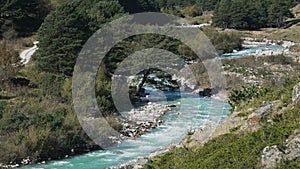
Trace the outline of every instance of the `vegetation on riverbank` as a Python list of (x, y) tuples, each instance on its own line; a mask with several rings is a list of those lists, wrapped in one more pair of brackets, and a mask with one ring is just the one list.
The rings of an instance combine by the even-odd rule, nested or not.
[[(54, 7), (50, 13), (46, 18), (38, 32), (39, 50), (33, 57), (30, 64), (25, 66), (15, 67), (21, 62), (18, 57), (18, 52), (12, 49), (22, 50), (24, 47), (15, 46), (16, 38), (34, 33), (36, 27), (30, 27), (30, 31), (23, 32), (18, 29), (12, 30), (7, 30), (3, 28), (3, 39), (1, 43), (1, 80), (1, 87), (0, 96), (1, 100), (0, 121), (0, 151), (4, 153), (0, 158), (0, 163), (19, 163), (24, 159), (28, 157), (32, 163), (49, 159), (62, 158), (66, 155), (73, 155), (100, 148), (91, 141), (82, 129), (79, 123), (72, 107), (71, 84), (72, 71), (80, 48), (91, 34), (107, 22), (126, 14), (126, 12), (120, 4), (116, 1), (96, 1), (92, 0), (80, 1), (75, 1), (68, 3), (64, 3), (52, 0), (49, 5)], [(96, 89), (97, 101), (100, 107), (110, 124), (116, 129), (120, 128), (119, 122), (115, 119), (114, 115), (116, 111), (110, 93), (111, 74), (116, 67), (117, 63), (133, 52), (144, 48), (155, 47), (163, 48), (172, 52), (188, 60), (191, 60), (196, 57), (187, 46), (182, 45), (179, 41), (174, 41), (173, 39), (155, 35), (145, 35), (133, 37), (119, 44), (114, 48), (106, 61), (107, 65), (103, 65), (99, 71), (96, 82)], [(226, 42), (235, 41), (239, 38), (238, 34), (233, 40), (229, 35), (224, 34), (227, 38)], [(223, 34), (219, 36), (217, 31), (213, 31), (212, 36), (222, 40)], [(16, 0), (16, 4), (8, 4), (21, 9), (24, 6), (15, 6), (19, 4)], [(14, 13), (14, 11), (9, 11), (9, 6), (2, 6), (10, 12)], [(2, 18), (4, 22), (9, 22), (9, 18)], [(20, 80), (25, 80), (27, 84), (22, 84)], [(17, 34), (10, 34), (6, 31), (12, 31)], [(221, 44), (220, 40), (214, 40), (214, 42)], [(98, 15), (94, 15), (94, 11), (99, 11)], [(33, 2), (27, 5), (38, 5)], [(222, 50), (226, 48), (226, 45), (222, 45)], [(10, 79), (15, 79), (14, 84)], [(38, 19), (45, 19), (42, 16)], [(15, 15), (10, 17), (14, 19)], [(98, 17), (103, 14), (103, 17)]]
[[(176, 148), (165, 154), (151, 159), (149, 163), (143, 167), (148, 169), (153, 168), (222, 168), (262, 168), (261, 161), (261, 155), (264, 148), (271, 145), (277, 145), (283, 149), (286, 141), (294, 131), (300, 129), (300, 121), (299, 117), (300, 105), (299, 101), (295, 104), (291, 102), (292, 93), (292, 87), (300, 81), (299, 79), (294, 79), (280, 88), (272, 88), (272, 91), (260, 96), (243, 100), (242, 103), (231, 100), (236, 104), (238, 104), (237, 109), (242, 109), (248, 105), (255, 110), (258, 109), (263, 102), (269, 102), (276, 101), (280, 102), (278, 110), (270, 112), (258, 121), (260, 128), (254, 132), (246, 132), (238, 128), (229, 133), (212, 139), (202, 146)], [(295, 161), (282, 161), (278, 167), (286, 168), (287, 167), (295, 167), (300, 165), (300, 161), (299, 159)], [(259, 90), (254, 90), (254, 94)]]
[[(71, 85), (73, 69), (78, 53), (85, 42), (92, 34), (104, 24), (122, 16), (134, 13), (148, 11), (170, 13), (190, 19), (200, 23), (210, 21), (218, 0), (189, 0), (185, 1), (171, 0), (164, 1), (160, 0), (150, 1), (146, 0), (76, 0), (72, 1), (64, 0), (60, 1), (56, 0), (19, 0), (5, 1), (0, 2), (0, 104), (0, 163), (12, 164), (19, 163), (25, 158), (29, 158), (33, 163), (43, 160), (62, 158), (68, 155), (74, 155), (101, 148), (91, 141), (82, 129), (73, 110)], [(120, 122), (115, 119), (116, 112), (111, 95), (111, 77), (118, 64), (127, 56), (142, 49), (153, 48), (165, 49), (188, 61), (194, 60), (196, 56), (188, 47), (180, 42), (168, 37), (155, 35), (140, 35), (131, 37), (118, 44), (112, 49), (98, 73), (96, 81), (96, 95), (98, 104), (106, 119), (115, 129), (120, 130)], [(257, 62), (253, 62), (254, 58), (247, 58), (239, 60), (226, 60), (223, 65), (233, 72), (247, 75), (246, 67), (256, 67), (270, 62), (279, 68), (289, 73), (297, 71), (295, 63), (289, 58), (284, 56), (270, 57), (259, 58)], [(204, 27), (202, 29), (220, 54), (242, 49), (242, 34), (236, 31), (221, 31), (213, 27)], [(269, 93), (273, 93), (275, 89), (256, 93), (250, 93), (258, 89), (254, 88), (250, 90), (241, 91), (237, 90), (234, 103), (238, 108), (256, 98), (263, 100)], [(37, 37), (40, 42), (38, 51), (33, 57), (29, 65), (21, 66), (17, 53), (29, 46)], [(297, 38), (293, 32), (300, 30), (298, 25), (287, 30), (279, 30), (283, 38)], [(205, 68), (202, 64), (196, 76), (200, 79), (206, 77), (204, 81), (209, 79), (205, 72)], [(242, 135), (223, 136), (226, 143), (235, 138), (243, 139)], [(256, 75), (269, 75), (272, 70), (266, 71), (263, 66)], [(273, 76), (262, 77), (267, 81), (274, 82), (275, 72)], [(170, 75), (166, 75), (160, 72), (158, 78), (171, 79)], [(277, 65), (291, 66), (293, 70), (281, 68)], [(288, 94), (283, 99), (287, 100), (283, 103), (289, 104)], [(229, 84), (234, 84), (234, 80), (229, 78)], [(182, 149), (184, 154), (188, 154), (189, 150)], [(154, 80), (148, 77), (148, 83)], [(133, 89), (134, 96), (137, 89)], [(212, 159), (219, 157), (212, 155)], [(289, 74), (282, 73), (280, 76)], [(220, 148), (220, 153), (224, 153)], [(258, 140), (263, 138), (254, 138)]]

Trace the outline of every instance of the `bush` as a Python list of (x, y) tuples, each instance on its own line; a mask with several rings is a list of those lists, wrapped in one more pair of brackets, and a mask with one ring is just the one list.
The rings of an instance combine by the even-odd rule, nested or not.
[(244, 101), (250, 100), (254, 98), (258, 98), (259, 97), (264, 96), (268, 93), (272, 91), (270, 88), (266, 87), (265, 87), (261, 89), (258, 87), (253, 85), (251, 86), (244, 86), (240, 89), (233, 89), (230, 93), (228, 99), (229, 97), (229, 103), (234, 107), (240, 103)]
[(202, 11), (201, 6), (196, 4), (197, 5), (190, 6), (185, 8), (182, 13), (186, 16), (194, 17), (202, 15)]
[(0, 121), (3, 116), (4, 111), (7, 105), (8, 104), (4, 101), (0, 101)]
[(290, 0), (263, 0), (259, 1), (251, 0), (221, 0), (217, 6), (216, 11), (215, 9), (213, 21), (215, 25), (223, 28), (244, 29), (257, 29), (269, 26), (278, 26), (278, 27), (283, 25), (285, 19), (293, 16), (289, 9), (292, 5)]
[(206, 27), (208, 28), (204, 28), (203, 31), (205, 34), (211, 41), (214, 46), (218, 51), (219, 54), (228, 53), (234, 52), (232, 51), (234, 50), (238, 50), (242, 48), (242, 44), (243, 40), (241, 38), (240, 34), (235, 32), (219, 32), (215, 29), (211, 27)]
[[(167, 153), (152, 159), (146, 164), (144, 168), (181, 168), (185, 169), (212, 168), (261, 168), (260, 164), (261, 162), (261, 153), (264, 147), (271, 145), (279, 145), (281, 148), (285, 143), (285, 141), (294, 129), (299, 129), (299, 123), (300, 121), (298, 112), (300, 111), (300, 102), (292, 109), (284, 112), (283, 117), (276, 117), (272, 125), (268, 123), (263, 124), (263, 127), (254, 133), (246, 134), (226, 134), (212, 139), (202, 146), (197, 146), (189, 148), (176, 148)], [(299, 160), (297, 161), (282, 163), (283, 168), (287, 168), (286, 166), (299, 166)]]

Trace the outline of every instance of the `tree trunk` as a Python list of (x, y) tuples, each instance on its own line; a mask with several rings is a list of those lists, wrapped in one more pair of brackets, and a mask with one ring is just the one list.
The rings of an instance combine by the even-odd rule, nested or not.
[(145, 71), (144, 71), (142, 79), (137, 86), (137, 94), (138, 96), (142, 96), (143, 95), (142, 88), (143, 90), (143, 85), (144, 85), (146, 81), (148, 76), (149, 76), (150, 72), (150, 69), (149, 69)]

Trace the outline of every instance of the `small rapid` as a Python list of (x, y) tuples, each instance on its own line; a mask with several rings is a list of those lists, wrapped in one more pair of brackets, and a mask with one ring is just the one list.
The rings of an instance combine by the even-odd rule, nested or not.
[[(149, 132), (141, 136), (134, 139), (126, 140), (116, 146), (103, 150), (95, 151), (70, 158), (52, 161), (46, 164), (22, 167), (25, 169), (80, 169), (98, 169), (113, 166), (131, 161), (139, 157), (149, 156), (153, 152), (159, 149), (165, 148), (171, 144), (179, 143), (186, 136), (188, 131), (195, 130), (208, 126), (216, 125), (225, 119), (230, 112), (230, 106), (228, 103), (222, 102), (208, 98), (200, 98), (196, 95), (186, 93), (182, 94), (184, 97), (179, 98), (180, 92), (167, 92), (166, 94), (167, 100), (156, 102), (162, 104), (172, 104), (177, 105), (173, 110), (166, 113), (162, 118), (164, 121), (161, 125)], [(153, 96), (155, 96), (155, 91), (148, 91)]]
[[(134, 139), (126, 140), (116, 146), (103, 150), (95, 151), (81, 155), (75, 156), (75, 157), (51, 161), (46, 164), (42, 164), (30, 166), (22, 167), (24, 169), (96, 169), (114, 166), (124, 163), (126, 163), (139, 157), (149, 156), (152, 152), (166, 147), (171, 144), (179, 143), (187, 135), (188, 131), (195, 130), (209, 126), (215, 126), (226, 118), (230, 112), (230, 105), (227, 103), (218, 101), (211, 98), (203, 98), (191, 93), (181, 93), (177, 91), (173, 92), (164, 92), (152, 90), (151, 88), (147, 88), (147, 92), (151, 94), (152, 98), (149, 100), (161, 104), (172, 104), (177, 105), (173, 110), (168, 112), (162, 117), (164, 121), (161, 125), (149, 132), (141, 136)], [(279, 45), (257, 45), (245, 49), (241, 51), (237, 51), (234, 53), (226, 53), (219, 56), (223, 58), (240, 58), (245, 56), (254, 55), (258, 56), (263, 55), (271, 55), (285, 52), (286, 47)]]

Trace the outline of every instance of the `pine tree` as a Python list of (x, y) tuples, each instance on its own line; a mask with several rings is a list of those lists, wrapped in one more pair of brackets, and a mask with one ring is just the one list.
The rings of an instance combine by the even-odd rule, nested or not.
[(272, 26), (280, 27), (283, 23), (286, 17), (291, 17), (293, 16), (289, 8), (291, 6), (291, 2), (288, 0), (273, 0), (270, 6), (268, 11), (269, 17), (269, 24)]
[(217, 5), (217, 7), (214, 13), (213, 21), (216, 26), (219, 26), (223, 28), (227, 28), (232, 24), (231, 15), (232, 0), (221, 0)]
[(246, 29), (257, 29), (269, 26), (276, 26), (278, 27), (282, 25), (285, 19), (292, 16), (292, 15), (289, 9), (293, 6), (294, 2), (293, 4), (290, 0), (263, 0), (259, 1), (255, 0), (221, 0), (218, 4), (216, 9), (214, 15), (213, 21), (215, 25), (223, 28)]
[(19, 35), (22, 36), (30, 35), (33, 32), (37, 31), (37, 30), (40, 26), (44, 18), (48, 13), (49, 11), (48, 4), (47, 0), (1, 0), (0, 3), (0, 35), (5, 32), (11, 30), (17, 31)]
[(83, 45), (88, 38), (105, 23), (111, 20), (119, 14), (123, 12), (122, 8), (117, 1), (107, 1), (85, 0), (83, 1), (78, 0), (68, 3), (61, 6), (47, 16), (39, 32), (39, 39), (40, 43), (38, 52), (33, 57), (39, 70), (71, 76), (73, 72), (73, 68), (75, 64), (77, 56)]

